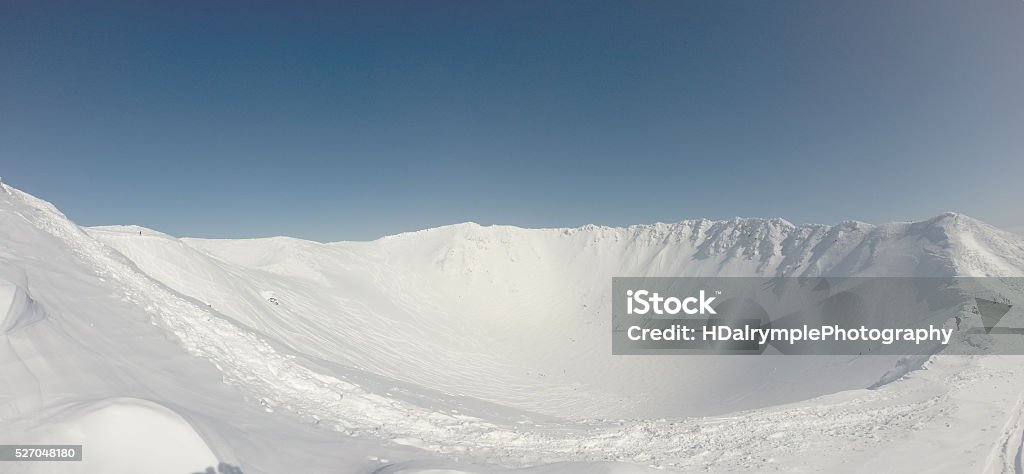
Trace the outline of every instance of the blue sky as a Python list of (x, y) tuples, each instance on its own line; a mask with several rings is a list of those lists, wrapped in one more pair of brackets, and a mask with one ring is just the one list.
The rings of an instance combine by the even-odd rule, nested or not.
[(621, 225), (701, 217), (780, 216), (795, 222), (916, 220), (954, 209), (1005, 228), (1024, 231), (1024, 0), (604, 2), (23, 2), (0, 0), (0, 175), (7, 182), (55, 203), (80, 225), (134, 223), (185, 236), (234, 237), (289, 235), (320, 240), (355, 240), (463, 221), (529, 226)]

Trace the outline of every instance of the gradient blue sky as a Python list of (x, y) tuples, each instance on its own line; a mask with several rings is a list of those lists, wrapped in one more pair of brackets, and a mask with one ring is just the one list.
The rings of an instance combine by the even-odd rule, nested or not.
[(355, 240), (463, 221), (537, 226), (621, 225), (699, 217), (780, 216), (796, 222), (917, 220), (953, 209), (1019, 232), (1024, 223), (1024, 0), (603, 2), (124, 2), (35, 2), (0, 0), (0, 175), (7, 182), (55, 203), (80, 225), (135, 223), (178, 235), (220, 237), (289, 235), (320, 240)]

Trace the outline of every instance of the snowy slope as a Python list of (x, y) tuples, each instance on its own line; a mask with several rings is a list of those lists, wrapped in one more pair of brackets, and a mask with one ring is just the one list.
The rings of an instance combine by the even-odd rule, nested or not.
[[(1024, 245), (1018, 238), (961, 215), (948, 214), (917, 223), (795, 226), (782, 220), (689, 221), (625, 228), (525, 229), (464, 224), (399, 235), (371, 242), (323, 244), (287, 238), (243, 240), (180, 239), (139, 227), (78, 228), (47, 203), (5, 186), (0, 194), (0, 299), (5, 308), (0, 358), (0, 442), (80, 438), (100, 452), (124, 434), (103, 431), (127, 415), (164, 426), (157, 432), (131, 434), (139, 447), (174, 439), (187, 453), (146, 472), (180, 472), (180, 463), (203, 464), (226, 460), (249, 472), (423, 472), (442, 468), (468, 472), (497, 472), (506, 467), (539, 466), (524, 472), (639, 472), (647, 465), (680, 470), (849, 470), (890, 459), (878, 469), (1012, 470), (1020, 451), (1022, 371), (1013, 357), (935, 357), (923, 370), (876, 390), (864, 390), (903, 362), (882, 357), (779, 357), (775, 358), (611, 357), (608, 341), (611, 276), (870, 275), (1024, 275)], [(42, 464), (0, 464), (1, 472), (135, 472), (130, 465), (94, 464), (118, 460), (101, 454), (69, 471)], [(913, 466), (895, 454), (899, 448), (918, 455)]]
[[(873, 226), (853, 221), (834, 226), (795, 226), (783, 220), (739, 219), (717, 222), (702, 220), (626, 228), (534, 229), (463, 224), (388, 237), (372, 242), (323, 244), (287, 238), (240, 240), (175, 239), (153, 231), (112, 227), (90, 229), (92, 235), (123, 253), (151, 277), (285, 343), (298, 352), (440, 390), (561, 417), (677, 416), (714, 414), (790, 402), (840, 390), (871, 386), (896, 365), (898, 357), (730, 358), (614, 357), (607, 348), (610, 326), (608, 290), (612, 276), (878, 276), (1015, 275), (1024, 274), (1021, 242), (965, 216), (950, 213), (924, 222)], [(677, 384), (679, 378), (700, 379), (700, 384)], [(813, 386), (793, 382), (802, 379), (815, 379)]]

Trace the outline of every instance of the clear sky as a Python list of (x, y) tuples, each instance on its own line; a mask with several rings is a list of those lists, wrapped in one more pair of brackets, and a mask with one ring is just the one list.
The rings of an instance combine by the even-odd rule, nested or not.
[(110, 2), (0, 0), (0, 174), (6, 182), (53, 202), (81, 225), (139, 224), (182, 236), (247, 237), (283, 234), (319, 240), (355, 240), (463, 221), (539, 227), (670, 222), (694, 217), (779, 216), (797, 222), (917, 220), (953, 209), (1019, 232), (1024, 223), (1024, 0), (819, 1), (511, 2)]

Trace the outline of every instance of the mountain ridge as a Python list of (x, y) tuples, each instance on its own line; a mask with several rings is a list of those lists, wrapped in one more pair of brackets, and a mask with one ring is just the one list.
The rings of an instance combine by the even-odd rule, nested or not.
[[(762, 258), (788, 255), (795, 251), (821, 251), (828, 243), (854, 245), (852, 251), (873, 249), (879, 242), (901, 236), (926, 240), (929, 244), (943, 246), (951, 252), (948, 273), (964, 276), (999, 276), (1024, 274), (1024, 238), (961, 213), (947, 212), (920, 221), (902, 221), (873, 224), (855, 220), (845, 220), (835, 224), (794, 224), (782, 218), (688, 219), (673, 223), (636, 224), (624, 227), (607, 226), (591, 224), (575, 227), (530, 228), (511, 225), (481, 225), (470, 221), (389, 235), (370, 241), (346, 241), (322, 242), (287, 236), (234, 239), (186, 237), (178, 238), (159, 231), (138, 226), (89, 226), (96, 231), (113, 232), (141, 231), (149, 235), (161, 235), (187, 242), (204, 242), (208, 247), (230, 242), (242, 245), (272, 242), (286, 246), (372, 247), (441, 236), (451, 237), (454, 247), (461, 241), (479, 241), (483, 239), (508, 240), (513, 234), (559, 236), (590, 235), (594, 242), (607, 239), (629, 240), (648, 245), (652, 243), (677, 244), (688, 241), (698, 249), (693, 256), (699, 259), (723, 254)], [(794, 269), (781, 268), (773, 276), (794, 275)], [(821, 269), (811, 269), (797, 275), (815, 275)], [(928, 268), (910, 275), (923, 276), (934, 269)]]
[(572, 227), (531, 227), (509, 224), (481, 224), (474, 221), (466, 221), (389, 234), (370, 240), (343, 240), (321, 241), (286, 235), (278, 235), (258, 237), (226, 238), (168, 234), (155, 228), (147, 227), (134, 224), (110, 224), (94, 225), (85, 227), (105, 230), (130, 229), (147, 231), (162, 234), (181, 239), (212, 240), (266, 240), (275, 239), (299, 241), (324, 245), (369, 243), (381, 240), (388, 240), (426, 233), (475, 230), (553, 231), (557, 232), (574, 233), (584, 231), (640, 231), (652, 229), (674, 229), (687, 226), (725, 224), (749, 226), (753, 224), (770, 225), (783, 228), (800, 229), (816, 229), (842, 227), (866, 227), (873, 228), (889, 226), (924, 224), (935, 222), (950, 218), (964, 220), (989, 227), (1000, 232), (1012, 235), (1017, 238), (1024, 238), (1012, 232), (1004, 230), (960, 212), (948, 211), (931, 217), (912, 221), (889, 221), (876, 224), (854, 219), (845, 219), (833, 224), (817, 223), (809, 223), (795, 224), (783, 217), (742, 217), (738, 216), (726, 219), (690, 218), (672, 222), (639, 223), (622, 226), (595, 224), (588, 224)]

